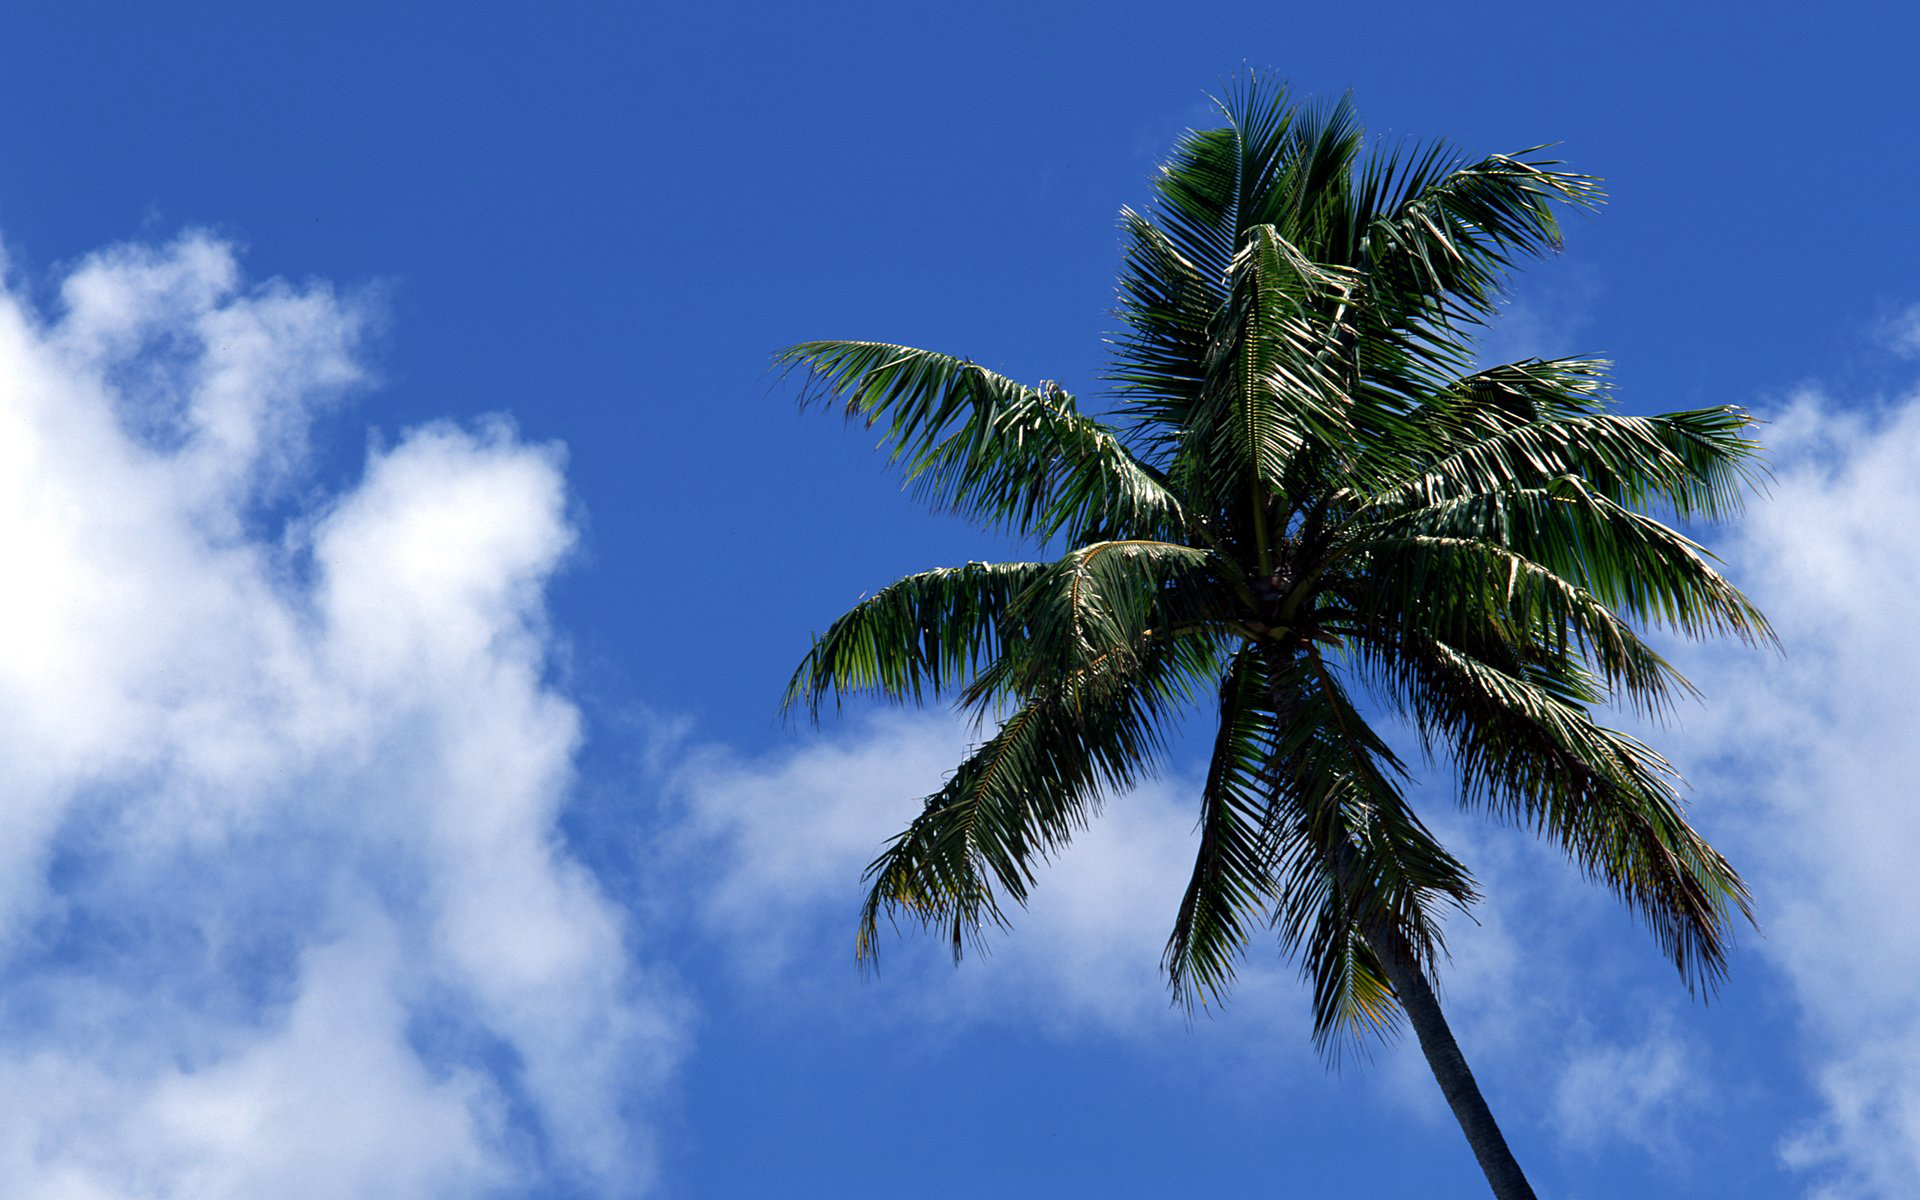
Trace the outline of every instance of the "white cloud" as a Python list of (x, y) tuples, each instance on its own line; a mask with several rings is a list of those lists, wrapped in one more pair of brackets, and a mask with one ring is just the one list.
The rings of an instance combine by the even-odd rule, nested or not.
[(1830, 1197), (1920, 1194), (1920, 925), (1911, 916), (1920, 910), (1920, 807), (1911, 802), (1920, 767), (1913, 682), (1920, 677), (1920, 628), (1911, 617), (1920, 590), (1920, 397), (1865, 410), (1806, 393), (1765, 429), (1776, 476), (1769, 495), (1733, 530), (1722, 548), (1733, 574), (1768, 612), (1784, 641), (1784, 657), (1700, 649), (1682, 663), (1707, 692), (1705, 707), (1685, 715), (1680, 757), (1731, 853), (1753, 882), (1766, 939), (1757, 944), (1789, 977), (1802, 1008), (1826, 1112), (1787, 1144), (1788, 1161), (1815, 1171)]
[(122, 247), (88, 259), (65, 280), (58, 318), (42, 318), (19, 295), (0, 295), (0, 550), (10, 567), (0, 601), (0, 968), (10, 1002), (0, 1014), (0, 1176), (22, 1194), (77, 1197), (436, 1196), (525, 1187), (531, 1167), (625, 1195), (645, 1185), (651, 1152), (630, 1115), (653, 1098), (683, 1049), (681, 1005), (628, 953), (625, 922), (557, 832), (581, 733), (579, 712), (543, 679), (550, 645), (542, 589), (572, 547), (558, 450), (520, 443), (508, 425), (425, 427), (370, 455), (363, 481), (340, 496), (278, 519), (316, 410), (363, 376), (352, 355), (365, 313), (322, 286), (246, 285), (229, 246), (192, 234), (164, 247)]
[(1649, 1030), (1645, 1036), (1630, 1042), (1593, 1042), (1573, 1049), (1557, 1080), (1552, 1115), (1562, 1137), (1575, 1146), (1592, 1149), (1620, 1139), (1654, 1152), (1676, 1154), (1681, 1146), (1673, 1126), (1684, 1110), (1696, 1109), (1707, 1097), (1707, 1088), (1694, 1051), (1668, 1027)]
[[(69, 1030), (64, 1044), (0, 1056), (7, 1083), (0, 1105), (8, 1135), (0, 1147), (10, 1188), (34, 1197), (273, 1196), (295, 1197), (479, 1195), (510, 1178), (495, 1149), (505, 1126), (503, 1107), (483, 1075), (467, 1067), (438, 1071), (422, 1061), (407, 1039), (407, 1005), (394, 986), (401, 973), (393, 931), (385, 921), (371, 916), (360, 926), (302, 956), (293, 999), (254, 1030), (221, 1028), (203, 1013), (172, 1011), (155, 1029), (133, 1011), (138, 1002), (128, 995), (72, 990), (89, 1022), (120, 1030), (92, 1053), (76, 1053), (82, 1030)], [(182, 1065), (165, 1061), (163, 1042), (214, 1041)]]
[(1920, 304), (1910, 305), (1881, 323), (1877, 332), (1882, 343), (1895, 354), (1907, 358), (1920, 357)]

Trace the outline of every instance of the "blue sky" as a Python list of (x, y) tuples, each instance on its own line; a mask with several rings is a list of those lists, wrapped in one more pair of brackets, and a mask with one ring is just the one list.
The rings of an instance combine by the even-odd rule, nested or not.
[(1657, 737), (1693, 780), (1696, 821), (1750, 877), (1762, 922), (1711, 1005), (1693, 1002), (1630, 917), (1525, 836), (1458, 815), (1435, 787), (1432, 820), (1480, 875), (1489, 901), (1454, 930), (1444, 1000), (1497, 1113), (1543, 1196), (1870, 1197), (1920, 1195), (1920, 832), (1911, 692), (1920, 647), (1907, 613), (1920, 565), (1920, 240), (1909, 235), (1917, 17), (1901, 8), (1440, 5), (494, 6), (109, 5), (16, 3), (0, 21), (0, 554), (0, 1193), (68, 1200), (196, 1197), (699, 1197), (1398, 1193), (1471, 1198), (1485, 1187), (1411, 1045), (1329, 1072), (1308, 1045), (1306, 999), (1289, 965), (1257, 946), (1229, 1009), (1191, 1022), (1170, 1005), (1156, 965), (1189, 854), (1197, 761), (1179, 757), (1059, 861), (1016, 930), (956, 972), (937, 945), (904, 939), (863, 982), (850, 953), (861, 866), (957, 758), (967, 733), (946, 716), (851, 708), (816, 731), (782, 722), (776, 701), (812, 630), (898, 574), (1012, 550), (909, 501), (861, 433), (796, 405), (766, 368), (774, 348), (812, 336), (924, 344), (1097, 397), (1123, 205), (1145, 203), (1152, 166), (1244, 64), (1322, 96), (1349, 90), (1381, 138), (1447, 138), (1471, 154), (1553, 143), (1611, 197), (1518, 285), (1487, 355), (1605, 353), (1631, 412), (1743, 403), (1767, 418), (1775, 484), (1712, 544), (1777, 621), (1785, 655), (1678, 647), (1707, 700)]

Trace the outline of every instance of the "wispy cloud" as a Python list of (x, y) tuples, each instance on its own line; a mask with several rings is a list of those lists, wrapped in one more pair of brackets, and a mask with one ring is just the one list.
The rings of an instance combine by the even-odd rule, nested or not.
[(680, 1004), (627, 952), (625, 923), (556, 832), (581, 734), (579, 712), (544, 680), (550, 646), (542, 589), (572, 547), (558, 450), (521, 443), (507, 424), (419, 429), (372, 453), (357, 485), (279, 518), (315, 412), (355, 382), (363, 306), (320, 285), (246, 284), (230, 246), (193, 234), (168, 245), (113, 248), (85, 261), (64, 280), (60, 313), (40, 314), (19, 294), (0, 295), (0, 541), (10, 568), (0, 599), (0, 977), (0, 1176), (21, 1196), (434, 1196), (525, 1189), (532, 1172), (629, 1194), (649, 1170), (644, 1128), (628, 1119), (653, 1098), (683, 1048)]
[(1502, 300), (1499, 314), (1475, 345), (1475, 361), (1482, 365), (1502, 364), (1534, 357), (1550, 359), (1592, 352), (1581, 340), (1603, 291), (1596, 273), (1579, 262), (1555, 261), (1534, 266), (1520, 283), (1516, 294)]
[(1575, 1146), (1593, 1150), (1617, 1141), (1631, 1142), (1646, 1150), (1667, 1155), (1677, 1154), (1681, 1148), (1673, 1130), (1682, 1108), (1697, 1109), (1707, 1098), (1707, 1079), (1688, 1043), (1667, 1027), (1656, 1027), (1637, 1037), (1618, 1041), (1597, 1041), (1578, 1045), (1569, 1055), (1556, 1081), (1552, 1117), (1562, 1137)]
[(1881, 322), (1877, 330), (1878, 340), (1889, 350), (1903, 358), (1920, 358), (1920, 304), (1912, 304)]

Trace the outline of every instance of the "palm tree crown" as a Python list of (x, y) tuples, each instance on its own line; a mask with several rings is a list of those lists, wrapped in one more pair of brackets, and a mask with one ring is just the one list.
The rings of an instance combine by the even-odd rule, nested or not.
[(831, 400), (872, 426), (924, 496), (1062, 554), (1047, 561), (970, 564), (908, 576), (857, 605), (814, 641), (787, 698), (815, 712), (826, 698), (864, 692), (911, 702), (950, 697), (993, 729), (872, 864), (858, 951), (871, 957), (881, 915), (940, 926), (956, 953), (1027, 898), (1038, 865), (1157, 759), (1169, 718), (1188, 704), (1218, 703), (1218, 729), (1199, 802), (1199, 851), (1164, 954), (1176, 996), (1213, 1003), (1260, 924), (1303, 964), (1321, 1045), (1389, 1029), (1436, 972), (1444, 914), (1477, 899), (1470, 872), (1436, 840), (1408, 802), (1409, 767), (1375, 728), (1376, 712), (1402, 719), (1458, 781), (1461, 803), (1545, 836), (1638, 911), (1691, 986), (1716, 982), (1747, 895), (1736, 873), (1684, 820), (1669, 764), (1595, 714), (1611, 702), (1658, 716), (1689, 687), (1635, 627), (1767, 640), (1766, 620), (1669, 521), (1721, 517), (1738, 507), (1757, 464), (1748, 415), (1732, 406), (1635, 418), (1612, 409), (1602, 361), (1539, 359), (1475, 370), (1472, 347), (1514, 262), (1559, 246), (1556, 207), (1595, 204), (1598, 184), (1532, 151), (1466, 161), (1444, 146), (1370, 154), (1350, 102), (1309, 107), (1253, 80), (1224, 102), (1225, 127), (1186, 135), (1161, 173), (1149, 212), (1124, 211), (1113, 423), (1090, 418), (1058, 384), (1023, 385), (962, 359), (889, 344), (824, 340), (791, 346), (781, 358), (805, 373), (807, 400)]

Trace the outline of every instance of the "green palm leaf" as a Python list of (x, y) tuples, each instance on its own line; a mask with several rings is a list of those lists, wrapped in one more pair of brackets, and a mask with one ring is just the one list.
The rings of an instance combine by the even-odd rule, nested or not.
[(1317, 650), (1310, 647), (1272, 669), (1281, 719), (1274, 785), (1277, 816), (1287, 843), (1281, 855), (1282, 902), (1275, 922), (1283, 943), (1297, 953), (1314, 988), (1315, 1039), (1327, 1049), (1346, 1037), (1390, 1031), (1399, 1006), (1379, 969), (1374, 943), (1385, 937), (1408, 949), (1421, 969), (1431, 973), (1443, 946), (1439, 917), (1449, 908), (1464, 909), (1478, 898), (1470, 873), (1437, 842), (1406, 801), (1401, 788), (1406, 769), (1355, 706)]
[(1272, 691), (1261, 650), (1250, 646), (1238, 652), (1220, 687), (1220, 726), (1201, 797), (1200, 841), (1191, 877), (1162, 961), (1177, 997), (1189, 1003), (1220, 1003), (1233, 979), (1252, 924), (1267, 917), (1280, 896), (1274, 874), (1277, 841), (1271, 828), (1269, 764), (1273, 756)]
[(1153, 470), (1136, 460), (1107, 427), (1079, 413), (1072, 398), (1057, 386), (1027, 387), (962, 359), (885, 343), (816, 340), (783, 350), (778, 361), (807, 371), (807, 399), (840, 399), (849, 417), (884, 426), (884, 444), (922, 494), (945, 507), (1040, 538), (1093, 525), (1180, 531), (1188, 522), (1179, 502)]
[(1409, 673), (1409, 702), (1428, 737), (1446, 743), (1466, 800), (1558, 843), (1590, 878), (1611, 888), (1649, 923), (1659, 943), (1691, 986), (1711, 986), (1723, 976), (1735, 916), (1751, 918), (1748, 894), (1736, 873), (1685, 821), (1675, 786), (1677, 777), (1668, 763), (1636, 739), (1598, 725), (1576, 698), (1601, 692), (1579, 679), (1559, 678), (1550, 666), (1504, 670), (1436, 641), (1422, 648), (1417, 671)]
[(1187, 686), (1185, 669), (1211, 659), (1205, 648), (1165, 644), (1142, 656), (1133, 672), (1105, 666), (1069, 678), (1028, 700), (962, 762), (945, 786), (927, 798), (920, 814), (868, 867), (869, 889), (856, 946), (863, 961), (878, 959), (877, 928), (881, 915), (944, 927), (956, 958), (988, 928), (1006, 925), (1005, 900), (1024, 905), (1034, 880), (1035, 866), (1060, 850), (1095, 813), (1107, 792), (1130, 789), (1154, 763), (1163, 747), (1162, 723)]
[(1387, 530), (1414, 535), (1476, 539), (1506, 549), (1547, 569), (1631, 619), (1662, 624), (1691, 637), (1725, 635), (1748, 641), (1772, 639), (1771, 629), (1758, 609), (1711, 565), (1711, 556), (1697, 543), (1674, 530), (1603, 495), (1576, 476), (1564, 473), (1543, 486), (1492, 491), (1431, 504), (1382, 525)]
[(970, 563), (958, 568), (942, 568), (906, 577), (857, 605), (821, 634), (789, 682), (785, 706), (803, 706), (816, 718), (823, 698), (864, 693), (914, 703), (941, 696), (964, 684), (1022, 640), (1023, 628), (1013, 609), (1019, 595), (1049, 573), (1049, 563)]

